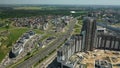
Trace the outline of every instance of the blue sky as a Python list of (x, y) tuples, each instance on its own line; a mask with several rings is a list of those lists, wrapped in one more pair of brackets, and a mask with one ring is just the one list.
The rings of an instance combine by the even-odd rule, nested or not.
[(0, 4), (70, 4), (83, 5), (120, 5), (120, 0), (0, 0)]

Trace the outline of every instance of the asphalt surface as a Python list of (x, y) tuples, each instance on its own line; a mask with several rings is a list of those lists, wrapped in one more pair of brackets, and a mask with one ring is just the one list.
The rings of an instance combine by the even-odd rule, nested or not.
[(52, 46), (49, 46), (45, 48), (37, 54), (26, 60), (18, 65), (17, 66), (16, 68), (31, 68), (33, 64), (37, 63), (38, 61), (39, 63), (39, 59), (40, 60), (46, 56), (50, 53), (55, 49), (57, 49), (57, 48), (61, 43), (65, 41), (66, 38), (67, 40), (70, 36), (75, 24), (76, 20), (72, 20), (70, 26), (69, 30), (63, 35), (59, 36), (59, 37), (56, 41), (52, 43)]
[(57, 52), (53, 53), (52, 56), (51, 54), (49, 58), (45, 59), (46, 60), (42, 62), (37, 66), (34, 68), (47, 68), (49, 64), (51, 64), (57, 56)]

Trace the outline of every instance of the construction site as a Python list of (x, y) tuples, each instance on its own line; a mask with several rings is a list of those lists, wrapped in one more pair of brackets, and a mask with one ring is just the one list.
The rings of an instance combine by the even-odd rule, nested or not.
[(91, 68), (95, 68), (93, 67), (98, 68), (100, 67), (95, 67), (97, 64), (98, 59), (99, 61), (103, 61), (100, 63), (102, 64), (98, 66), (104, 66), (104, 68), (112, 68), (110, 67), (115, 68), (119, 68), (120, 63), (119, 65), (120, 61), (120, 52), (119, 51), (115, 51), (105, 50), (96, 49), (92, 51), (82, 52), (75, 53), (74, 55), (70, 57), (69, 61), (72, 62), (78, 61), (76, 63), (76, 64), (75, 68), (83, 68), (81, 67), (85, 68), (87, 67)]

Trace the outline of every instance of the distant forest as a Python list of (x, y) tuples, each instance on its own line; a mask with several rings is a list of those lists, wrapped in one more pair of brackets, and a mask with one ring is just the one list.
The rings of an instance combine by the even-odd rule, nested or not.
[[(48, 7), (43, 10), (42, 9), (40, 10), (30, 10), (32, 9), (28, 10), (24, 10), (24, 9), (17, 10), (12, 7), (0, 7), (0, 18), (4, 19), (5, 18), (9, 18), (22, 17), (27, 17), (34, 16), (47, 15), (71, 15), (70, 11), (72, 11), (72, 9), (68, 8), (69, 9), (66, 8), (64, 8), (60, 9), (62, 8), (58, 9), (55, 8), (51, 10), (50, 11), (49, 7)], [(71, 14), (74, 16), (79, 16), (81, 14), (85, 14), (86, 12), (85, 10), (85, 12), (82, 10), (74, 9), (74, 10), (80, 12), (81, 11), (83, 12), (79, 13)], [(48, 8), (48, 9), (47, 10), (47, 8)]]

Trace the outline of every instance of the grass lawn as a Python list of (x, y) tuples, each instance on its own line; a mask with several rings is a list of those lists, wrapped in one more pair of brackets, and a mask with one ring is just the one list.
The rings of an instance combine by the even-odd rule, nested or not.
[(53, 35), (49, 34), (46, 34), (42, 37), (43, 38), (39, 40), (42, 41), (47, 38)]
[[(2, 36), (0, 34), (0, 38), (1, 37), (5, 38), (4, 37), (8, 38), (5, 40), (0, 40), (1, 44), (2, 43), (0, 47), (0, 62), (4, 59), (7, 54), (7, 52), (8, 54), (11, 49), (13, 45), (14, 43), (15, 45), (15, 43), (18, 39), (18, 38), (22, 36), (22, 34), (29, 30), (29, 28), (21, 27), (16, 27), (12, 25), (14, 23), (12, 22), (11, 22), (8, 29), (6, 27), (4, 26), (0, 27), (0, 32), (4, 32), (3, 33), (7, 31), (8, 30), (7, 34), (6, 32), (5, 35), (6, 36), (3, 36), (4, 34)], [(35, 33), (39, 34), (43, 34), (45, 32), (37, 29), (33, 29), (34, 32), (35, 30)], [(4, 22), (7, 20), (5, 19), (0, 19), (0, 22)], [(31, 9), (36, 9), (38, 8), (32, 7), (28, 8)], [(25, 7), (24, 6), (24, 8), (25, 8)]]
[(13, 9), (20, 10), (41, 10), (43, 8), (41, 7), (16, 7)]
[(0, 27), (0, 32), (4, 30), (6, 30), (6, 28), (4, 27)]
[[(12, 29), (7, 30), (11, 33), (7, 35), (8, 39), (5, 41), (4, 42), (0, 47), (0, 63), (4, 57), (5, 57), (8, 52), (9, 54), (10, 49), (11, 49), (13, 44), (17, 41), (20, 36), (23, 36), (21, 35), (30, 29), (28, 28), (10, 28)], [(32, 31), (36, 31), (34, 32), (38, 34), (43, 34), (44, 32), (40, 30), (35, 29)], [(1, 28), (0, 31), (6, 30), (7, 29)]]
[(9, 30), (10, 33), (7, 37), (9, 38), (3, 42), (5, 43), (2, 43), (1, 47), (0, 45), (0, 63), (4, 57), (5, 57), (8, 52), (9, 54), (10, 49), (12, 48), (12, 44), (14, 44), (19, 37), (29, 29), (26, 28), (19, 28), (15, 29)]
[(9, 30), (10, 34), (8, 35), (8, 39), (9, 43), (6, 45), (10, 46), (14, 43), (15, 43), (18, 38), (29, 29), (25, 28), (16, 28), (18, 29)]
[(75, 24), (74, 29), (74, 34), (80, 34), (80, 33), (82, 26), (82, 20), (80, 20)]
[(79, 26), (80, 25), (84, 24), (82, 22), (84, 21), (80, 20), (78, 22)]
[(8, 48), (4, 45), (2, 46), (0, 46), (0, 63), (4, 57), (5, 58), (6, 55), (9, 50), (9, 48)]
[(75, 24), (74, 28), (79, 28), (80, 26), (81, 25)]
[[(24, 33), (30, 29), (27, 28), (16, 28), (18, 29), (9, 30), (10, 34), (8, 36), (8, 44), (6, 45), (10, 46), (16, 42), (16, 39), (17, 41), (19, 37)], [(40, 30), (34, 29), (36, 30), (32, 30), (36, 32), (35, 33), (39, 34), (43, 34), (44, 32)], [(7, 43), (7, 42), (6, 41), (6, 43)]]
[(79, 11), (76, 13), (87, 13), (87, 11)]
[(33, 29), (33, 32), (34, 30), (36, 34), (43, 34), (44, 32), (44, 31), (37, 29)]
[(75, 29), (74, 33), (75, 31), (75, 34), (80, 34), (80, 30), (81, 32), (80, 27), (79, 29)]

